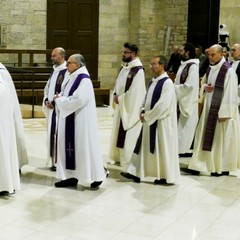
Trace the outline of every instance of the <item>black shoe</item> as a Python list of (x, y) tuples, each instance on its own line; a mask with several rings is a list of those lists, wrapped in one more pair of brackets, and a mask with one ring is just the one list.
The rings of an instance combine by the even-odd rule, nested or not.
[(109, 171), (105, 166), (104, 168), (106, 175), (106, 177), (108, 177), (110, 172)]
[(91, 183), (91, 188), (96, 188), (102, 184), (102, 181), (93, 181), (95, 182)]
[(154, 184), (159, 185), (167, 184), (167, 183), (166, 179), (159, 179), (161, 180), (156, 179), (154, 182)]
[[(212, 175), (210, 176), (215, 177), (219, 177), (223, 176), (223, 173), (219, 173), (215, 172), (210, 174)], [(228, 172), (228, 174), (229, 174), (229, 173)]]
[(180, 158), (183, 157), (187, 158), (190, 157), (188, 158), (192, 157), (193, 153), (181, 153), (183, 154), (178, 154)]
[(223, 170), (222, 175), (228, 176), (229, 175), (229, 171), (224, 171)]
[(53, 165), (50, 169), (51, 171), (56, 172), (56, 167), (54, 166)]
[(121, 172), (120, 174), (124, 177), (128, 179), (132, 179), (134, 182), (139, 183), (140, 183), (140, 178), (133, 175), (129, 173), (125, 172)]
[(9, 194), (9, 192), (7, 191), (1, 191), (0, 194), (0, 196), (8, 196)]
[(188, 173), (192, 175), (198, 175), (201, 173), (198, 171), (186, 168), (180, 168), (180, 170), (186, 173)]
[(66, 187), (76, 187), (78, 182), (78, 179), (74, 178), (68, 178), (70, 179), (63, 180), (59, 182), (57, 182), (55, 183), (55, 187), (59, 188)]

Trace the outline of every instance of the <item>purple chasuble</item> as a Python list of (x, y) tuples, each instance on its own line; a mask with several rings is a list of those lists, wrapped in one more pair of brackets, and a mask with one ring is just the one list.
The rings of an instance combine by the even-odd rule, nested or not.
[[(66, 165), (66, 169), (75, 170), (76, 165), (75, 164), (75, 112), (66, 117), (65, 126), (65, 147)], [(90, 77), (86, 74), (79, 74), (77, 78), (75, 80), (68, 94), (68, 96), (71, 96), (78, 87), (83, 78), (88, 78), (90, 81)]]
[[(50, 137), (50, 157), (53, 157), (54, 155), (54, 137), (56, 125), (56, 114), (55, 109), (54, 107), (51, 120)], [(67, 70), (67, 68), (60, 71), (59, 72), (56, 82), (55, 89), (54, 93), (56, 94), (61, 92), (61, 87), (65, 74)]]
[(223, 91), (225, 76), (227, 72), (230, 67), (228, 62), (224, 62), (220, 69), (216, 79), (214, 90), (210, 107), (207, 120), (203, 143), (202, 150), (209, 151), (211, 151), (215, 130), (216, 125), (218, 117), (218, 114), (222, 99)]
[[(126, 136), (126, 132), (123, 127), (122, 120), (120, 119), (119, 131), (118, 133), (117, 142), (116, 146), (119, 148), (123, 148), (124, 146)], [(143, 68), (142, 66), (139, 66), (135, 67), (131, 68), (131, 69), (127, 77), (127, 79), (125, 87), (125, 92), (127, 92), (130, 87), (132, 83), (133, 79), (137, 73), (140, 69), (144, 69)]]
[[(163, 85), (168, 78), (169, 80), (169, 77), (164, 77), (164, 78), (158, 81), (154, 89), (152, 97), (150, 109), (152, 109), (157, 102), (161, 96)], [(158, 119), (152, 124), (150, 126), (150, 151), (153, 155), (155, 150), (156, 135), (156, 131)], [(140, 149), (142, 140), (142, 131), (141, 129), (140, 135), (137, 142), (135, 149), (134, 148), (134, 153), (139, 154)], [(152, 79), (149, 84), (148, 88), (148, 90), (152, 83)], [(147, 93), (146, 94), (147, 96)]]

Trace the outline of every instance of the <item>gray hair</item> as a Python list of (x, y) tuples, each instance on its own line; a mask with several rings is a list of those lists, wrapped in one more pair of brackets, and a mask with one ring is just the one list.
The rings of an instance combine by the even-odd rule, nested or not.
[(216, 52), (221, 53), (223, 53), (223, 47), (219, 44), (215, 44), (210, 47), (211, 48), (215, 48), (216, 50)]
[(71, 56), (73, 56), (77, 64), (80, 64), (82, 66), (86, 66), (85, 60), (83, 56), (84, 55), (78, 54), (74, 54)]

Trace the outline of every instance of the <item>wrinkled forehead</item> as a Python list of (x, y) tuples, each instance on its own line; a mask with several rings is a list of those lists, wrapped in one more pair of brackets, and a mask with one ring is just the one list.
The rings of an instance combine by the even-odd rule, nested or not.
[(210, 48), (208, 52), (209, 55), (216, 55), (221, 53), (217, 51), (217, 48)]

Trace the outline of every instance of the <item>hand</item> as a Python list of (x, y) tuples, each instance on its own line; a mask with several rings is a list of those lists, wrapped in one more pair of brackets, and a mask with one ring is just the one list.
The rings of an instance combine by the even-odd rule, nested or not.
[(230, 118), (218, 118), (218, 120), (221, 124), (222, 123), (224, 122), (228, 119)]
[(61, 97), (60, 96), (58, 92), (57, 92), (54, 97), (54, 99)]
[(46, 101), (45, 104), (47, 107), (47, 108), (52, 109), (54, 108), (53, 104), (49, 101)]
[(141, 116), (139, 117), (141, 122), (143, 123), (145, 120), (144, 118), (144, 114), (143, 113), (139, 115)]
[(118, 96), (116, 95), (114, 95), (113, 98), (114, 103), (119, 104), (118, 100)]
[(207, 83), (209, 84), (205, 85), (204, 89), (206, 93), (207, 92), (209, 93), (212, 92), (214, 88), (211, 84), (212, 83)]

